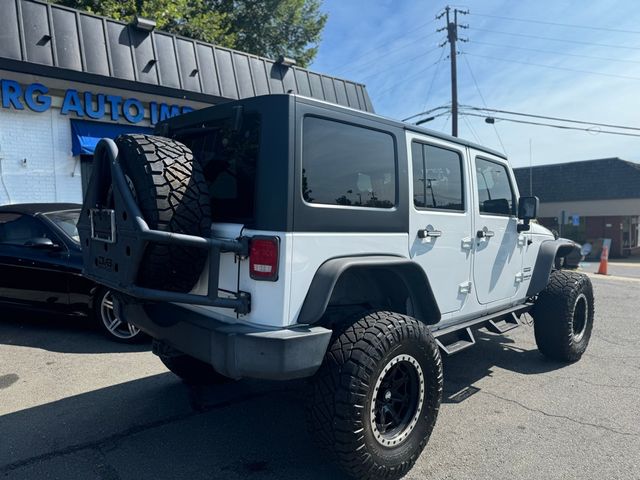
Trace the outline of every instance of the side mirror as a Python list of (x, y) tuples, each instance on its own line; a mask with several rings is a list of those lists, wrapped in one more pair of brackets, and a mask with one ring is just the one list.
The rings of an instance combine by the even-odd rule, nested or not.
[(48, 238), (43, 237), (41, 238), (32, 238), (25, 242), (24, 246), (35, 249), (48, 250), (54, 250), (59, 248), (59, 245), (55, 244), (52, 240)]
[(518, 204), (518, 218), (524, 221), (523, 223), (518, 225), (518, 232), (526, 231), (530, 231), (530, 220), (537, 218), (537, 212), (539, 204), (539, 200), (538, 197), (532, 196), (530, 197), (520, 197)]

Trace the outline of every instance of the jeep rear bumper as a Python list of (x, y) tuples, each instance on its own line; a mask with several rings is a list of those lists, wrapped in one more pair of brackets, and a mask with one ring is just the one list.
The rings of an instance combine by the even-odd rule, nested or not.
[(165, 303), (147, 304), (134, 303), (130, 304), (120, 304), (116, 307), (121, 318), (134, 324), (153, 337), (164, 342), (175, 349), (211, 364), (218, 373), (234, 378), (246, 377), (279, 380), (307, 377), (313, 375), (321, 364), (328, 346), (332, 331), (322, 327), (299, 327), (274, 330), (264, 330), (244, 325), (228, 324), (177, 306)]

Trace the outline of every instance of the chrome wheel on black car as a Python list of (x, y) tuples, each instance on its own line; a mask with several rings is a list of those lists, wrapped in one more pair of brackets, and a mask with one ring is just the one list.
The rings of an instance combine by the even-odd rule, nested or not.
[(144, 340), (144, 334), (134, 325), (126, 322), (119, 318), (116, 314), (114, 307), (112, 294), (110, 290), (101, 290), (96, 299), (95, 306), (96, 316), (104, 333), (113, 340), (124, 343), (136, 343)]

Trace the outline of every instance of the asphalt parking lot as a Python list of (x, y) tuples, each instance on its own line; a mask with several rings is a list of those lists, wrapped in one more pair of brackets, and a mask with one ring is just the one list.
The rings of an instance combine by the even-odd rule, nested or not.
[[(615, 276), (635, 278), (640, 279), (640, 261), (636, 260), (635, 261), (615, 260), (609, 262), (607, 271), (610, 276)], [(589, 273), (594, 273), (598, 271), (599, 267), (599, 262), (582, 262), (581, 265), (582, 270)]]
[[(0, 477), (10, 479), (228, 479), (245, 478), (311, 479), (342, 478), (315, 446), (306, 431), (302, 406), (304, 395), (303, 382), (278, 383), (243, 381), (224, 386), (188, 388), (166, 370), (146, 346), (130, 347), (110, 343), (81, 322), (2, 312), (0, 316)], [(502, 336), (479, 334), (478, 346), (445, 360), (445, 398), (432, 439), (408, 479), (640, 479), (640, 329), (638, 289), (640, 280), (631, 278), (594, 277), (596, 300), (596, 322), (590, 348), (580, 362), (568, 366), (545, 360), (536, 350), (532, 328), (526, 325)]]

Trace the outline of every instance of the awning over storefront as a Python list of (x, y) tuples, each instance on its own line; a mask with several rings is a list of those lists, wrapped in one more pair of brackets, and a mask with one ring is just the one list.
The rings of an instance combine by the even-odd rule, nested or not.
[(72, 145), (72, 150), (73, 156), (84, 155), (92, 155), (99, 140), (103, 138), (109, 138), (114, 139), (121, 134), (136, 133), (149, 134), (153, 132), (153, 128), (125, 125), (79, 120), (71, 119)]

